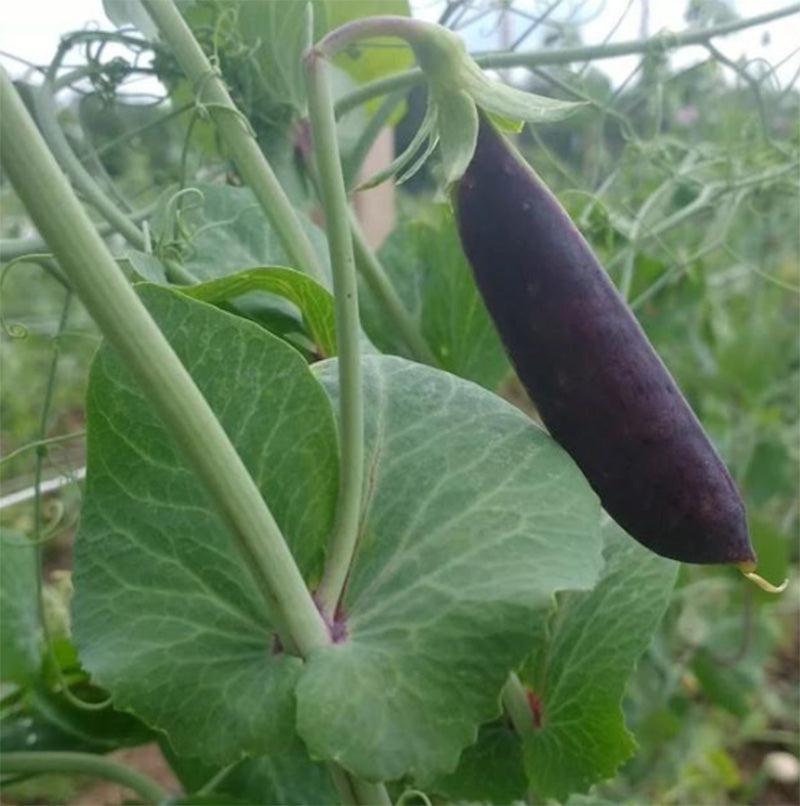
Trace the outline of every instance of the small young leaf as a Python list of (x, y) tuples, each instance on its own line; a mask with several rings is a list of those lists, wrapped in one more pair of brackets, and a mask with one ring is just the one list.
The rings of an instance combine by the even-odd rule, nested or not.
[(675, 582), (678, 564), (657, 556), (626, 535), (614, 522), (604, 526), (606, 567), (596, 588), (589, 592), (564, 595), (550, 624), (550, 636), (545, 646), (539, 648), (523, 677), (540, 704), (539, 726), (523, 739), (524, 759), (532, 790), (542, 797), (564, 800), (573, 792), (586, 793), (591, 785), (614, 775), (619, 766), (633, 754), (636, 742), (625, 726), (620, 702), (628, 679), (662, 617)]
[(211, 303), (233, 300), (246, 294), (260, 291), (277, 295), (290, 301), (298, 307), (321, 356), (326, 357), (334, 356), (337, 350), (334, 305), (333, 297), (330, 292), (306, 274), (285, 267), (266, 267), (243, 271), (195, 285), (178, 287), (184, 294), (198, 300)]

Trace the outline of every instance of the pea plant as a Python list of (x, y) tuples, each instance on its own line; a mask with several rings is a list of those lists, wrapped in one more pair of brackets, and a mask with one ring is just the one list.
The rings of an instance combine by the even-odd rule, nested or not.
[[(515, 244), (528, 237), (475, 177), (497, 173), (501, 193), (512, 161), (474, 168), (486, 132), (505, 143), (523, 128), (539, 139), (557, 122), (600, 112), (602, 125), (619, 113), (594, 97), (557, 84), (522, 92), (486, 70), (580, 63), (628, 53), (652, 67), (670, 50), (700, 44), (717, 60), (716, 38), (798, 12), (798, 6), (625, 43), (470, 55), (454, 28), (470, 4), (448, 2), (438, 24), (413, 18), (404, 2), (108, 1), (114, 31), (85, 30), (66, 36), (38, 86), (2, 80), (2, 169), (42, 239), (3, 240), (4, 279), (18, 263), (38, 264), (63, 298), (60, 331), (80, 304), (103, 334), (85, 389), (86, 472), (70, 578), (44, 585), (40, 554), (48, 536), (42, 504), (42, 457), (53, 444), (82, 434), (48, 438), (48, 391), (37, 450), (33, 521), (29, 529), (4, 529), (2, 543), (3, 773), (11, 784), (41, 773), (82, 774), (116, 781), (152, 803), (400, 803), (565, 801), (614, 776), (637, 748), (622, 711), (623, 696), (670, 603), (680, 560), (754, 565), (750, 542), (705, 551), (686, 536), (641, 535), (631, 511), (651, 485), (621, 442), (616, 461), (637, 471), (622, 507), (551, 413), (550, 394), (535, 394), (541, 367), (570, 368), (567, 356), (536, 354), (518, 331), (506, 339), (510, 306), (525, 300), (529, 284), (503, 288), (490, 300), (481, 281), (476, 250), (513, 262)], [(724, 182), (705, 177), (674, 218), (786, 183), (794, 160), (763, 123), (767, 161), (728, 167)], [(668, 239), (669, 214), (656, 224), (649, 215), (716, 161), (683, 163), (616, 232), (625, 234), (617, 286), (636, 311), (638, 246), (648, 238)], [(373, 250), (352, 205), (353, 196), (386, 181), (426, 184), (432, 197), (419, 217), (403, 215), (380, 253)], [(139, 76), (157, 76), (167, 94), (97, 145), (90, 136), (119, 101), (120, 87)], [(372, 176), (363, 174), (364, 159), (385, 126), (394, 126), (415, 103), (420, 115), (399, 156)], [(109, 751), (158, 741), (182, 792), (106, 756)], [(57, 93), (89, 83), (92, 89), (71, 121), (58, 113)], [(589, 238), (605, 211), (598, 191), (575, 217)], [(611, 421), (602, 379), (588, 393), (596, 429)], [(137, 206), (130, 178), (143, 167), (157, 178), (144, 206)], [(618, 410), (602, 451), (614, 452), (631, 419)], [(512, 406), (516, 367), (550, 433), (527, 402)], [(677, 396), (654, 353), (647, 376)], [(647, 145), (631, 116), (620, 127), (644, 154)], [(696, 507), (703, 480), (693, 476), (685, 506)], [(654, 162), (675, 157), (661, 140), (649, 153)], [(603, 357), (596, 350), (578, 368), (583, 379)], [(642, 422), (661, 404), (642, 398)], [(686, 404), (679, 417), (702, 433)], [(82, 50), (86, 64), (69, 67), (71, 55)], [(718, 461), (709, 442), (703, 466)], [(721, 463), (714, 484), (731, 480)], [(105, 56), (111, 44), (128, 55)]]

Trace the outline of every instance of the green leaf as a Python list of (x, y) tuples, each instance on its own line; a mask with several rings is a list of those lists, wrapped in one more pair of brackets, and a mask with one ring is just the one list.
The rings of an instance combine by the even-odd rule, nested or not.
[(521, 743), (517, 735), (504, 719), (481, 726), (477, 743), (465, 749), (455, 772), (436, 781), (432, 789), (452, 801), (483, 802), (494, 804), (506, 804), (524, 802), (528, 789), (528, 785), (523, 766)]
[(597, 588), (587, 593), (575, 593), (564, 596), (550, 625), (550, 637), (526, 669), (525, 680), (541, 704), (540, 726), (523, 739), (525, 765), (532, 789), (539, 797), (564, 800), (573, 792), (586, 793), (592, 784), (613, 776), (620, 765), (634, 753), (635, 742), (625, 725), (620, 703), (627, 682), (662, 617), (675, 582), (678, 564), (655, 555), (634, 541), (612, 522), (604, 528), (606, 567)]
[[(233, 797), (239, 802), (254, 804), (280, 804), (284, 806), (295, 806), (336, 804), (340, 801), (326, 765), (311, 760), (304, 746), (296, 736), (288, 736), (285, 745), (268, 756), (245, 760), (234, 766), (220, 781), (213, 790), (216, 797)], [(163, 749), (171, 767), (179, 778), (186, 792), (197, 791), (221, 771), (217, 768), (203, 764), (196, 759), (176, 756), (167, 745)], [(191, 796), (187, 803), (195, 803)]]
[(258, 103), (268, 106), (290, 105), (298, 116), (304, 112), (306, 100), (302, 56), (311, 44), (306, 16), (306, 3), (281, 0), (261, 0), (261, 2), (236, 2), (229, 5), (236, 11), (236, 29), (243, 43), (252, 50), (251, 58), (255, 64), (253, 79), (257, 84)]
[(477, 141), (479, 122), (475, 103), (469, 94), (462, 90), (447, 89), (437, 92), (435, 85), (431, 87), (437, 112), (437, 126), (444, 184), (447, 187), (462, 177), (473, 157)]
[[(88, 395), (88, 468), (84, 508), (76, 545), (75, 567), (74, 634), (81, 658), (94, 680), (112, 694), (116, 707), (134, 712), (151, 726), (164, 730), (177, 751), (223, 765), (246, 754), (260, 755), (281, 749), (293, 730), (293, 689), (301, 661), (274, 650), (273, 619), (212, 503), (116, 355), (104, 346), (92, 367)], [(298, 353), (256, 325), (166, 289), (143, 285), (138, 292), (219, 418), (271, 508), (303, 573), (312, 583), (320, 574), (325, 540), (332, 518), (338, 484), (336, 432), (328, 399)]]
[[(462, 377), (476, 382), (491, 390), (496, 389), (510, 369), (505, 352), (474, 282), (471, 269), (463, 254), (452, 213), (443, 205), (426, 211), (424, 219), (403, 223), (393, 231), (381, 251), (381, 259), (407, 308), (415, 318), (424, 338), (434, 352), (442, 368)], [(393, 331), (386, 328), (385, 318), (365, 287), (363, 295), (363, 323), (370, 337), (382, 351), (402, 354), (406, 348)]]
[(312, 762), (300, 740), (295, 740), (282, 752), (244, 762), (238, 766), (224, 782), (220, 790), (257, 803), (271, 803), (293, 806), (339, 804), (340, 800), (326, 766), (318, 762)]
[[(60, 694), (49, 690), (43, 685), (37, 685), (26, 692), (19, 706), (6, 712), (0, 720), (0, 752), (65, 750), (70, 751), (109, 752), (124, 746), (136, 746), (152, 741), (155, 735), (135, 717), (111, 708), (89, 710), (75, 706)], [(82, 697), (84, 693), (79, 689), (75, 693)]]
[[(702, 645), (692, 658), (691, 666), (704, 695), (709, 701), (740, 718), (744, 717), (753, 710), (755, 698), (766, 682), (766, 667), (780, 637), (780, 630), (769, 613), (769, 608), (756, 606), (748, 600), (741, 601), (736, 608), (731, 606), (730, 597), (725, 597), (723, 611), (720, 607), (717, 613), (706, 599), (708, 634), (702, 639)], [(748, 597), (760, 592), (754, 590)]]
[(37, 589), (38, 563), (36, 546), (29, 545), (25, 535), (15, 531), (3, 530), (0, 534), (0, 624), (0, 679), (23, 684), (28, 683), (40, 673), (42, 642)]
[[(260, 268), (231, 273), (220, 278), (188, 286), (176, 286), (189, 296), (219, 305), (225, 309), (252, 320), (293, 346), (309, 359), (335, 354), (335, 327), (332, 296), (326, 289), (307, 275), (282, 267)], [(170, 285), (181, 280), (174, 273), (170, 278), (165, 264), (155, 256), (129, 249), (120, 263), (134, 272), (134, 280), (144, 280), (161, 285)], [(224, 304), (237, 297), (236, 305)], [(333, 344), (333, 352), (328, 352)]]
[[(342, 604), (344, 639), (312, 654), (305, 664), (296, 690), (298, 729), (312, 756), (334, 760), (368, 780), (391, 780), (410, 774), (423, 789), (428, 780), (454, 770), (462, 749), (475, 742), (479, 725), (500, 715), (499, 694), (507, 676), (530, 652), (531, 633), (556, 590), (590, 587), (601, 566), (598, 500), (565, 452), (520, 412), (493, 394), (450, 374), (394, 357), (371, 356), (364, 359), (366, 466), (365, 508), (357, 551)], [(326, 361), (313, 366), (334, 400), (337, 396), (336, 362)]]
[(516, 89), (502, 82), (490, 80), (475, 62), (471, 61), (462, 67), (462, 80), (465, 91), (473, 98), (478, 107), (508, 122), (520, 120), (530, 123), (554, 122), (562, 120), (587, 104), (583, 102), (571, 102), (555, 99)]
[[(217, 278), (247, 268), (275, 265), (293, 267), (275, 232), (249, 189), (222, 185), (201, 183), (194, 186), (199, 193), (188, 196), (181, 218), (190, 233), (189, 251), (184, 260), (185, 267), (201, 281)], [(309, 235), (321, 258), (324, 266), (328, 266), (327, 244), (324, 234), (298, 210)], [(155, 235), (169, 239), (173, 237), (173, 216), (164, 211), (154, 230)]]
[(132, 270), (139, 279), (145, 281), (158, 284), (168, 284), (168, 279), (166, 269), (163, 262), (153, 255), (133, 249), (128, 249), (121, 261), (122, 262), (127, 262)]
[(305, 323), (321, 355), (325, 357), (335, 356), (337, 350), (334, 305), (333, 298), (329, 291), (307, 275), (292, 269), (280, 267), (267, 267), (240, 272), (215, 280), (211, 280), (197, 285), (180, 287), (181, 291), (188, 296), (205, 302), (214, 303), (232, 300), (255, 291), (267, 292), (289, 300), (299, 308)]

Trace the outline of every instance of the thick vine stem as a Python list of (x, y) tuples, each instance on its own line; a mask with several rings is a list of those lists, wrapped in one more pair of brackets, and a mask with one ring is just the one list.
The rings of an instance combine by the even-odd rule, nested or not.
[(26, 209), (93, 319), (132, 373), (210, 495), (231, 532), (263, 596), (277, 620), (286, 625), (289, 636), (303, 657), (330, 642), (329, 632), (309, 592), (279, 528), (258, 489), (204, 397), (125, 278), (53, 158), (4, 70), (0, 70), (0, 139), (2, 143), (2, 165)]
[(360, 330), (355, 262), (349, 216), (349, 211), (338, 147), (330, 86), (325, 59), (319, 50), (313, 48), (305, 57), (306, 76), (309, 110), (319, 183), (326, 219), (326, 226), (333, 269), (341, 408), (340, 425), (341, 472), (336, 515), (323, 577), (317, 593), (317, 600), (327, 618), (332, 618), (344, 587), (356, 546), (360, 517), (364, 456), (364, 427), (362, 381), (359, 344)]
[(236, 108), (225, 85), (206, 56), (172, 0), (143, 0), (145, 7), (186, 75), (197, 91), (200, 103), (205, 103), (245, 183), (252, 190), (267, 218), (273, 225), (284, 249), (294, 265), (319, 279), (324, 278), (320, 261), (300, 220), (257, 142), (242, 113)]
[(46, 773), (61, 773), (82, 775), (112, 781), (136, 792), (146, 803), (159, 804), (166, 802), (170, 795), (154, 779), (104, 756), (90, 753), (41, 751), (43, 752), (12, 752), (4, 753), (0, 762), (0, 770), (5, 773), (41, 774)]
[[(474, 59), (479, 66), (486, 69), (497, 69), (517, 67), (538, 67), (614, 58), (634, 54), (664, 51), (692, 45), (703, 44), (712, 39), (799, 13), (800, 2), (767, 13), (698, 30), (691, 30), (676, 34), (658, 34), (650, 38), (609, 44), (575, 47), (549, 51), (541, 50), (526, 52), (493, 52), (474, 55)], [(358, 106), (375, 98), (400, 89), (407, 89), (423, 81), (424, 75), (422, 69), (414, 68), (387, 77), (369, 82), (342, 96), (336, 103), (336, 116), (340, 117)], [(345, 45), (350, 43), (356, 31), (351, 30)]]

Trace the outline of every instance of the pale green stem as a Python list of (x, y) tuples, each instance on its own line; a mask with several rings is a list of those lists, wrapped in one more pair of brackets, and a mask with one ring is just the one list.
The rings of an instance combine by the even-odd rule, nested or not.
[(5, 752), (0, 760), (0, 769), (4, 773), (40, 774), (53, 773), (76, 774), (115, 782), (136, 792), (145, 803), (160, 804), (169, 799), (169, 794), (153, 779), (102, 755), (76, 752), (44, 752)]
[(359, 802), (353, 789), (353, 785), (349, 774), (342, 768), (332, 763), (328, 763), (327, 766), (331, 778), (338, 793), (343, 806), (356, 806)]
[(86, 432), (82, 430), (66, 434), (47, 438), (34, 440), (12, 451), (8, 454), (0, 457), (0, 466), (19, 456), (33, 449), (45, 448), (49, 446), (84, 437)]
[(341, 463), (339, 494), (333, 532), (330, 540), (324, 573), (317, 595), (319, 605), (328, 617), (332, 617), (343, 590), (356, 546), (359, 525), (364, 463), (364, 426), (362, 384), (359, 342), (360, 330), (355, 262), (349, 217), (349, 210), (340, 160), (327, 64), (318, 51), (312, 50), (305, 58), (309, 111), (320, 191), (326, 218), (326, 227), (333, 270), (340, 391), (340, 441)]
[[(4, 263), (25, 255), (44, 252), (48, 249), (45, 241), (39, 237), (8, 239), (0, 240), (0, 263)], [(157, 203), (153, 203), (142, 209), (130, 214), (129, 219), (135, 223), (148, 217), (155, 209)], [(94, 226), (101, 235), (108, 236), (115, 232), (115, 228), (107, 222), (95, 222)]]
[(351, 213), (352, 234), (357, 267), (370, 289), (387, 313), (416, 360), (436, 367), (439, 362), (421, 333), (416, 323), (400, 298), (377, 257), (368, 245), (355, 215)]
[(434, 29), (445, 30), (433, 23), (407, 17), (391, 15), (383, 15), (356, 19), (346, 23), (325, 35), (316, 46), (316, 51), (324, 58), (329, 59), (358, 40), (370, 37), (397, 37), (411, 44), (421, 41)]
[(71, 179), (76, 189), (88, 203), (92, 205), (103, 217), (137, 249), (143, 250), (145, 245), (144, 235), (136, 225), (124, 212), (120, 210), (112, 199), (105, 194), (74, 153), (57, 121), (53, 92), (52, 77), (48, 74), (40, 88), (34, 91), (34, 105), (41, 130), (56, 159)]
[(266, 603), (284, 625), (302, 657), (329, 643), (329, 634), (269, 508), (204, 397), (125, 278), (48, 149), (4, 70), (0, 70), (0, 139), (3, 143), (2, 165), (21, 200), (89, 313), (130, 371), (209, 494), (230, 529)]
[(145, 6), (176, 59), (198, 94), (198, 102), (206, 106), (220, 133), (243, 180), (253, 192), (266, 216), (273, 226), (284, 249), (294, 265), (319, 279), (324, 278), (320, 261), (302, 224), (267, 160), (259, 147), (252, 130), (233, 102), (223, 81), (206, 56), (172, 0), (143, 0)]
[(391, 806), (392, 802), (384, 785), (379, 783), (374, 783), (363, 781), (350, 775), (351, 784), (358, 803), (367, 806)]
[[(497, 52), (478, 54), (472, 58), (484, 69), (541, 66), (567, 64), (579, 61), (591, 61), (642, 53), (659, 52), (692, 45), (702, 44), (713, 38), (726, 35), (800, 12), (800, 3), (796, 3), (768, 13), (699, 30), (690, 30), (678, 34), (664, 33), (645, 39), (602, 45), (576, 47), (550, 51), (514, 52)], [(415, 68), (364, 84), (357, 89), (342, 96), (336, 104), (337, 117), (374, 98), (402, 88), (408, 88), (423, 81), (424, 77), (421, 69)]]

